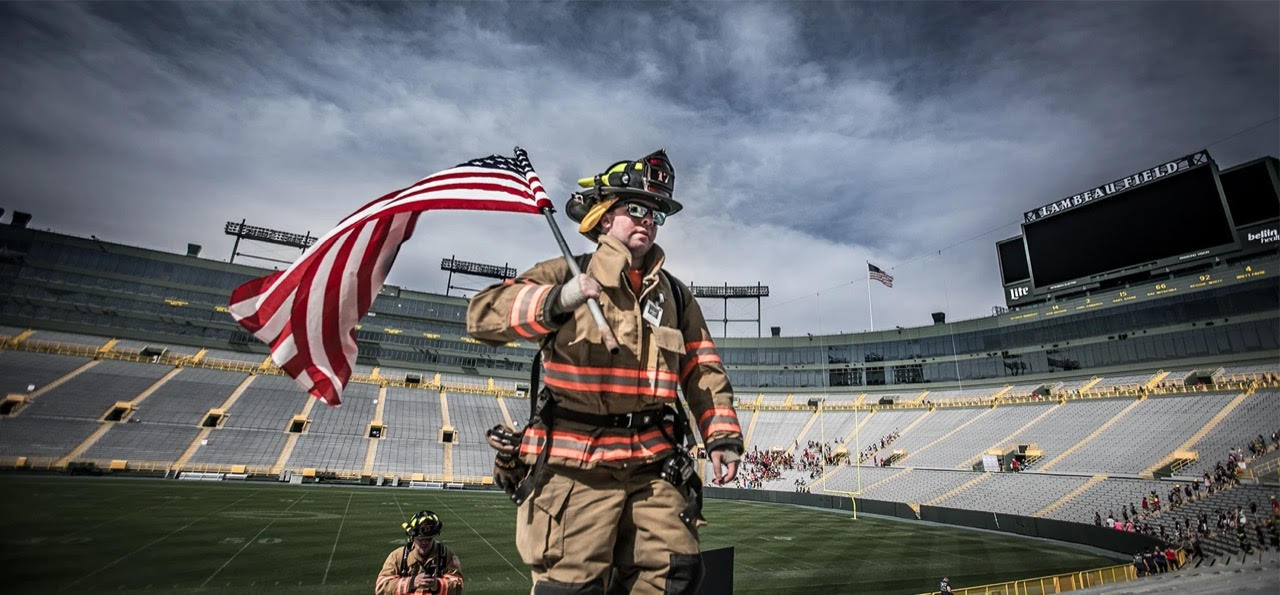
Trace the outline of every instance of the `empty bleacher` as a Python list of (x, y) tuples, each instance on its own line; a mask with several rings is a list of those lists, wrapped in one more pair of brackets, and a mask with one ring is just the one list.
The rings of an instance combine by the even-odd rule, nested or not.
[(937, 506), (1007, 513), (1029, 516), (1058, 500), (1090, 479), (1084, 476), (1025, 473), (992, 473), (987, 479), (945, 499), (933, 503)]
[(995, 387), (986, 386), (982, 387), (959, 389), (947, 389), (934, 391), (930, 391), (925, 397), (925, 401), (936, 403), (943, 403), (951, 401), (962, 401), (979, 400), (989, 398), (999, 389)]
[(321, 434), (308, 433), (300, 436), (287, 461), (286, 468), (301, 469), (311, 468), (319, 471), (340, 472), (348, 472), (359, 471), (363, 465), (369, 439), (359, 435)]
[(115, 402), (131, 400), (173, 369), (169, 367), (123, 361), (107, 360), (99, 363), (36, 398), (21, 411), (18, 415), (53, 418), (101, 419)]
[(0, 397), (10, 393), (28, 393), (28, 387), (39, 389), (90, 361), (88, 358), (82, 357), (15, 351), (0, 351)]
[(941, 437), (974, 416), (984, 414), (991, 409), (955, 408), (957, 409), (939, 409), (928, 412), (888, 447), (892, 451), (904, 451), (909, 459), (914, 451)]
[(1008, 439), (1007, 444), (1036, 444), (1043, 450), (1046, 460), (1051, 459), (1073, 447), (1091, 433), (1100, 425), (1113, 417), (1133, 402), (1133, 399), (1100, 399), (1070, 402), (1070, 406), (1061, 407), (1052, 411), (1035, 423)]
[[(1060, 472), (1092, 472), (1105, 470), (1111, 473), (1138, 474), (1162, 459), (1203, 426), (1235, 396), (1230, 394), (1204, 394), (1188, 396), (1155, 397), (1140, 401), (1125, 415), (1104, 431), (1056, 463), (1052, 470)], [(1073, 403), (1063, 409), (1070, 411), (1079, 405)]]
[(45, 343), (57, 343), (83, 346), (96, 348), (101, 347), (110, 340), (104, 337), (53, 331), (41, 330), (37, 330), (27, 338), (31, 341)]
[(302, 391), (294, 380), (288, 377), (260, 375), (256, 377), (227, 412), (228, 417), (222, 429), (254, 429), (281, 432), (286, 431), (290, 419), (301, 411), (311, 397)]
[(443, 422), (439, 396), (437, 392), (390, 387), (387, 392), (383, 421), (386, 425), (386, 438), (381, 439), (376, 455), (373, 470), (376, 474), (397, 475), (417, 473), (432, 474), (443, 474), (443, 445), (440, 441), (439, 435)]
[(163, 350), (166, 355), (176, 355), (189, 356), (197, 354), (201, 349), (197, 347), (176, 345), (172, 344), (156, 342), (149, 342), (123, 339), (115, 343), (111, 350), (115, 351), (129, 353), (140, 353), (143, 349), (148, 348)]
[(81, 455), (81, 459), (104, 460), (118, 459), (166, 463), (175, 461), (191, 443), (200, 430), (194, 424), (182, 425), (155, 423), (117, 423)]
[(0, 417), (0, 456), (50, 457), (55, 458), (65, 455), (99, 428), (103, 422), (85, 419), (47, 418), (24, 415), (14, 417)]
[(812, 410), (794, 411), (784, 411), (762, 410), (757, 412), (757, 418), (754, 423), (755, 428), (748, 440), (747, 448), (758, 448), (762, 450), (781, 449), (786, 450), (792, 448), (796, 444), (800, 430), (813, 414)]
[(490, 475), (492, 468), (494, 451), (488, 446), (485, 436), (486, 431), (495, 425), (503, 423), (503, 417), (496, 399), (490, 396), (455, 393), (448, 396), (451, 423), (455, 430), (452, 454), (453, 474), (475, 477)]
[(190, 462), (199, 463), (233, 465), (237, 464), (266, 466), (273, 465), (280, 455), (288, 436), (282, 429), (269, 430), (228, 428), (224, 427), (213, 431), (207, 436), (206, 443), (198, 446)]
[(193, 427), (199, 424), (205, 412), (220, 405), (247, 376), (241, 373), (202, 369), (183, 369), (136, 406), (130, 420), (145, 423), (183, 424)]
[(965, 464), (979, 456), (989, 449), (998, 446), (1002, 440), (1016, 430), (1057, 405), (1053, 403), (1039, 403), (1035, 404), (1003, 406), (988, 410), (984, 415), (978, 410), (964, 410), (982, 415), (963, 429), (923, 450), (913, 450), (903, 464), (911, 466), (941, 468), (964, 468)]

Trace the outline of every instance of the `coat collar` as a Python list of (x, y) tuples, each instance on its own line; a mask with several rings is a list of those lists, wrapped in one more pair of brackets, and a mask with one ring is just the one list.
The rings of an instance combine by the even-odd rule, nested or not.
[[(600, 284), (605, 287), (617, 288), (623, 286), (623, 273), (631, 267), (631, 252), (619, 239), (601, 233), (598, 240), (598, 245), (588, 269)], [(643, 269), (647, 278), (655, 278), (665, 261), (665, 253), (659, 245), (654, 244), (646, 255)]]

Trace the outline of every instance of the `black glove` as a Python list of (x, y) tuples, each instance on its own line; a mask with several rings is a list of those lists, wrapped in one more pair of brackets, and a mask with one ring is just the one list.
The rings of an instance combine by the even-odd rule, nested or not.
[(523, 432), (517, 432), (506, 425), (498, 425), (486, 432), (487, 442), (498, 451), (495, 457), (493, 474), (495, 485), (503, 489), (508, 496), (512, 496), (520, 483), (529, 474), (529, 466), (519, 459), (518, 450)]

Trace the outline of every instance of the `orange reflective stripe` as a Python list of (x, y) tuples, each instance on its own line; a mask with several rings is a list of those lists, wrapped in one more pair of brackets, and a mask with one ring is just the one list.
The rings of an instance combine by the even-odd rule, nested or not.
[(736, 411), (732, 407), (716, 406), (706, 410), (699, 416), (699, 424), (706, 423), (712, 416), (719, 416), (732, 417), (736, 420)]
[[(628, 378), (648, 378), (652, 371), (634, 368), (596, 367), (590, 366), (578, 366), (564, 363), (548, 361), (543, 364), (547, 370), (580, 375), (604, 375)], [(676, 376), (672, 371), (658, 370), (655, 376), (661, 380), (677, 380)]]
[(704, 434), (704, 439), (718, 432), (724, 432), (742, 434), (740, 425), (736, 423), (720, 422), (716, 422), (706, 427), (703, 432)]
[(649, 458), (673, 449), (660, 430), (656, 428), (640, 434), (605, 436), (596, 437), (586, 434), (563, 430), (555, 430), (548, 446), (545, 431), (536, 427), (527, 429), (520, 450), (522, 454), (537, 455), (542, 447), (549, 446), (548, 455), (571, 460), (594, 463), (604, 461), (622, 461), (640, 458)]
[(685, 345), (686, 351), (690, 351), (700, 349), (714, 349), (714, 343), (710, 340), (702, 340), (700, 341), (687, 342)]
[(703, 363), (721, 363), (720, 357), (714, 353), (696, 355), (689, 359), (683, 366), (680, 377), (682, 381), (687, 378), (696, 366)]
[(718, 432), (742, 433), (735, 411), (730, 407), (717, 406), (703, 412), (699, 417), (699, 423), (704, 439)]
[(551, 290), (552, 286), (548, 285), (542, 285), (530, 299), (528, 306), (525, 323), (527, 327), (531, 328), (537, 333), (542, 335), (549, 334), (549, 330), (537, 322), (536, 318), (538, 313), (542, 310), (544, 301), (547, 294)]
[(527, 339), (531, 339), (535, 337), (526, 331), (520, 323), (520, 313), (521, 307), (525, 300), (526, 295), (532, 290), (533, 284), (527, 284), (520, 289), (512, 305), (509, 317), (508, 325), (520, 335)]
[(527, 339), (533, 339), (540, 335), (545, 335), (551, 332), (537, 321), (537, 315), (542, 309), (545, 298), (552, 288), (552, 285), (538, 285), (528, 281), (518, 292), (511, 308), (508, 324), (519, 335)]

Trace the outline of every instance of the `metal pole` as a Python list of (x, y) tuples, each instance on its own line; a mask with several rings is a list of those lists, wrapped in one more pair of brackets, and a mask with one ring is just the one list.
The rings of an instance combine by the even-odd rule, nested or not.
[(240, 231), (236, 235), (236, 239), (233, 244), (233, 247), (229, 263), (234, 263), (234, 259), (237, 254), (238, 249), (238, 245), (240, 241), (243, 230), (244, 225), (247, 219), (242, 219)]
[[(451, 263), (451, 267), (448, 273), (447, 281), (446, 296), (449, 296), (452, 288), (452, 278), (453, 272), (452, 267), (457, 265)], [(451, 261), (456, 261), (456, 254), (451, 256)]]
[[(868, 267), (867, 278), (867, 286), (868, 300), (869, 318), (870, 330), (874, 332), (874, 322), (871, 299), (871, 288), (869, 272), (869, 268)], [(869, 266), (869, 260), (868, 263)]]
[(723, 337), (727, 339), (727, 328), (729, 321), (727, 311), (728, 306), (728, 302), (727, 281), (724, 284), (725, 291), (723, 301), (724, 302), (723, 311), (724, 320), (723, 325)]
[(760, 282), (755, 282), (755, 338), (758, 339), (765, 336), (760, 331)]
[[(553, 209), (544, 206), (541, 210), (545, 217), (561, 250), (571, 274), (575, 277), (582, 273), (553, 217)], [(619, 352), (619, 346), (608, 324), (603, 315), (599, 302), (594, 298), (590, 298), (587, 303), (589, 309), (600, 331), (602, 340), (611, 353), (615, 354)]]

